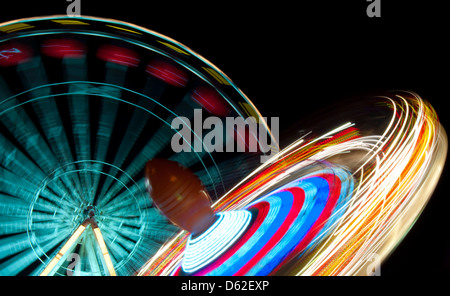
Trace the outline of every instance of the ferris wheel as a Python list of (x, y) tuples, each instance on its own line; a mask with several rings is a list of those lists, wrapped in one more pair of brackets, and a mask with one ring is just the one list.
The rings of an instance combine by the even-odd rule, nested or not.
[[(167, 37), (147, 29), (119, 21), (89, 17), (50, 16), (18, 20), (0, 24), (0, 275), (132, 275), (178, 230), (155, 208), (146, 191), (143, 171), (146, 161), (155, 157), (162, 157), (173, 160), (193, 170), (206, 186), (212, 198), (216, 199), (260, 163), (261, 150), (254, 152), (215, 153), (203, 150), (177, 153), (171, 148), (171, 142), (177, 131), (170, 125), (175, 118), (193, 119), (195, 109), (214, 117), (261, 117), (255, 107), (223, 72), (187, 47)], [(201, 140), (201, 135), (192, 130), (193, 140)], [(225, 137), (229, 141), (237, 141), (235, 136)], [(260, 125), (269, 136), (270, 132), (265, 125)]]

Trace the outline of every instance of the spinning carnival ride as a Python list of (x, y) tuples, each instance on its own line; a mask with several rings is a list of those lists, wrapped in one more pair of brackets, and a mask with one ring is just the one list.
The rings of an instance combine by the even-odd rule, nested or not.
[[(228, 77), (206, 60), (176, 41), (146, 29), (119, 21), (87, 17), (54, 16), (21, 20), (0, 24), (0, 275), (158, 275), (181, 274), (206, 275), (256, 275), (285, 274), (294, 275), (365, 274), (371, 258), (376, 255), (380, 261), (391, 252), (414, 223), (433, 191), (441, 174), (447, 151), (447, 138), (432, 107), (412, 92), (393, 92), (386, 96), (367, 99), (346, 107), (346, 111), (325, 116), (307, 133), (264, 164), (259, 163), (264, 149), (253, 152), (174, 152), (170, 143), (177, 131), (170, 126), (175, 117), (193, 118), (195, 109), (201, 108), (205, 114), (218, 117), (262, 117), (253, 105)], [(196, 217), (190, 225), (199, 226), (182, 230), (168, 221), (186, 221), (175, 209), (188, 213), (199, 206), (199, 191), (212, 201), (212, 211), (205, 210), (206, 221)], [(154, 168), (157, 175), (144, 174), (148, 159), (171, 159)], [(245, 147), (250, 137), (235, 132), (226, 140)], [(264, 133), (277, 151), (277, 144), (262, 118), (259, 134)], [(186, 192), (187, 181), (198, 178), (199, 187), (193, 192)], [(178, 165), (194, 173), (196, 177), (192, 179), (190, 173), (177, 180)], [(167, 173), (160, 168), (170, 167), (170, 162), (179, 164)], [(174, 198), (170, 208), (165, 208), (164, 200)], [(156, 193), (155, 188), (167, 181), (168, 185)], [(201, 136), (193, 131), (193, 140), (202, 141)]]
[[(345, 106), (346, 110), (336, 115), (324, 114), (323, 129), (331, 122), (342, 124), (331, 130), (324, 132), (317, 126), (318, 134), (299, 139), (281, 151), (276, 158), (276, 162), (263, 164), (213, 204), (214, 211), (221, 217), (203, 234), (181, 232), (160, 250), (140, 271), (139, 275), (176, 275), (180, 274), (201, 275), (372, 275), (377, 267), (393, 250), (408, 232), (428, 201), (439, 179), (447, 153), (447, 138), (444, 130), (437, 120), (434, 110), (414, 93), (398, 92), (391, 93), (392, 97), (379, 97)], [(170, 199), (168, 190), (161, 193), (155, 185), (163, 180), (161, 176), (155, 178), (148, 174), (150, 192), (158, 205)], [(233, 213), (227, 222), (222, 222), (229, 213)], [(172, 214), (161, 207), (170, 219)], [(232, 231), (237, 232), (242, 228), (242, 232), (233, 236)], [(163, 173), (161, 166), (154, 170)], [(238, 218), (236, 213), (242, 213), (243, 218)], [(343, 119), (353, 119), (349, 123)], [(153, 166), (154, 159), (148, 165)]]

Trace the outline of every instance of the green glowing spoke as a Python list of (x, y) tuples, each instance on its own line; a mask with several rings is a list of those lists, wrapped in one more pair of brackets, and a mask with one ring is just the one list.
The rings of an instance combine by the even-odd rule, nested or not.
[(51, 195), (43, 195), (42, 192), (37, 200), (37, 204), (47, 207), (47, 209), (51, 209), (58, 208), (62, 210), (65, 209), (71, 209), (76, 208), (78, 204), (76, 204), (63, 198), (59, 196)]
[[(84, 263), (85, 265), (89, 265), (91, 272), (95, 275), (101, 275), (101, 269), (99, 259), (96, 255), (95, 248), (96, 250), (97, 246), (93, 235), (86, 235), (85, 238), (84, 242), (83, 247), (80, 252), (80, 257), (85, 260)], [(80, 264), (79, 268), (81, 269), (82, 265)]]
[[(134, 113), (128, 126), (127, 131), (120, 145), (117, 153), (113, 162), (113, 164), (120, 167), (123, 163), (128, 155), (134, 144), (140, 135), (149, 117), (149, 113), (145, 112), (140, 109), (135, 109)], [(111, 177), (105, 183), (99, 196), (104, 196), (106, 190), (108, 190), (113, 180)]]
[(59, 232), (57, 234), (47, 237), (45, 242), (41, 243), (41, 248), (35, 249), (29, 249), (22, 252), (10, 258), (1, 264), (0, 265), (0, 275), (16, 275), (36, 261), (38, 259), (35, 252), (37, 252), (38, 257), (43, 255), (56, 246), (61, 243), (64, 238)]
[[(91, 144), (93, 144), (91, 140), (90, 121), (90, 110), (88, 92), (89, 84), (82, 82), (87, 80), (87, 65), (86, 61), (83, 57), (82, 59), (65, 59), (63, 62), (66, 80), (69, 81), (80, 81), (80, 83), (73, 83), (69, 84), (69, 109), (72, 125), (72, 130), (75, 146), (75, 154), (78, 161), (91, 160)], [(91, 186), (91, 173), (86, 173), (83, 177), (79, 177), (81, 185), (80, 185), (84, 198), (92, 198), (93, 193), (93, 189)]]
[(116, 211), (122, 214), (125, 210), (131, 206), (135, 207), (130, 211), (136, 213), (137, 206), (136, 208), (135, 203), (136, 202), (132, 196), (129, 196), (129, 198), (120, 200), (113, 199), (113, 202), (107, 207), (103, 207), (106, 212), (110, 213), (114, 213)]
[(41, 196), (34, 205), (33, 212), (37, 212), (36, 205), (46, 208), (42, 211), (44, 212), (51, 213), (52, 215), (64, 217), (68, 217), (72, 216), (72, 214), (77, 207), (77, 205), (71, 203), (63, 202), (55, 200), (46, 199)]
[[(14, 196), (26, 201), (30, 202), (35, 196), (35, 192), (30, 191), (35, 189), (35, 184), (31, 183), (30, 182), (3, 168), (0, 168), (0, 187), (4, 193), (9, 195)], [(47, 190), (41, 190), (40, 195), (51, 200), (56, 200), (57, 202), (60, 198), (56, 196), (51, 192)]]
[[(128, 256), (129, 252), (133, 249), (135, 245), (135, 241), (130, 240), (130, 238), (126, 237), (125, 238), (119, 230), (119, 232), (109, 228), (107, 232), (101, 232), (105, 234), (104, 235), (105, 242), (107, 242), (107, 246), (113, 246), (118, 247), (113, 249), (112, 249), (111, 253), (113, 254), (116, 259), (121, 258)], [(106, 241), (109, 240), (109, 243)], [(114, 243), (111, 242), (114, 241)]]
[[(72, 94), (68, 96), (69, 109), (72, 125), (72, 129), (75, 145), (75, 156), (78, 161), (90, 159), (90, 148), (89, 111), (89, 104), (87, 96), (83, 94)], [(87, 64), (85, 58), (69, 58), (67, 59), (63, 59), (63, 66), (65, 78), (66, 81), (87, 81)], [(77, 191), (81, 193), (85, 187), (83, 187), (79, 175), (75, 179)], [(69, 93), (73, 93), (78, 88), (78, 84), (70, 84), (68, 89)]]
[[(134, 110), (123, 139), (115, 156), (113, 163), (115, 166), (121, 167), (128, 156), (137, 139), (138, 139), (150, 116), (150, 113), (138, 108), (134, 109)], [(143, 93), (155, 100), (159, 101), (160, 97), (165, 89), (165, 84), (157, 79), (152, 79), (152, 77), (148, 77)], [(145, 97), (140, 97), (139, 100), (138, 105), (148, 111), (152, 111), (155, 106), (155, 102)], [(104, 184), (100, 196), (104, 196), (105, 192), (110, 188), (113, 178), (108, 178)], [(110, 174), (112, 174), (111, 169), (110, 168)]]
[[(115, 126), (119, 105), (119, 100), (110, 100), (105, 97), (103, 98), (101, 107), (98, 130), (97, 133), (95, 159), (99, 161), (104, 161), (109, 147), (112, 134)], [(108, 96), (117, 98), (121, 98), (122, 89), (116, 86), (124, 87), (127, 70), (127, 67), (109, 62), (106, 65), (106, 70), (105, 83), (112, 86), (106, 86), (100, 87), (105, 93)], [(92, 185), (94, 194), (96, 192), (100, 176), (98, 173), (93, 176), (93, 183)], [(95, 164), (97, 170), (101, 171), (102, 167), (101, 162)]]
[[(32, 101), (33, 109), (38, 117), (42, 128), (55, 158), (59, 158), (59, 164), (64, 164), (73, 162), (73, 160), (65, 131), (55, 100), (52, 96), (50, 87), (39, 87), (44, 85), (48, 85), (48, 82), (45, 70), (39, 57), (35, 57), (34, 59), (26, 63), (19, 65), (17, 70), (22, 79), (24, 86), (32, 91), (28, 93), (31, 99), (35, 98), (46, 97), (46, 99), (43, 99)], [(64, 183), (68, 190), (75, 187), (73, 180), (63, 179)]]
[(94, 235), (91, 229), (85, 231), (82, 236), (82, 243), (80, 247), (79, 252), (80, 259), (75, 267), (74, 275), (98, 275), (96, 276), (102, 275), (101, 270), (102, 270), (99, 259), (97, 256), (97, 250), (98, 246), (94, 239)]
[(135, 201), (124, 200), (121, 202), (117, 203), (117, 205), (118, 206), (107, 209), (108, 213), (112, 213), (108, 215), (109, 218), (120, 217), (130, 219), (136, 217), (138, 217), (139, 213), (139, 208), (136, 206)]
[(19, 253), (26, 249), (30, 248), (29, 235), (25, 232), (13, 235), (3, 239), (0, 239), (0, 259), (3, 259), (14, 254)]
[(109, 227), (115, 225), (124, 225), (128, 227), (140, 228), (145, 223), (141, 218), (137, 217), (132, 217), (132, 216), (117, 214), (119, 215), (113, 216), (111, 215), (107, 217), (103, 223), (105, 223)]
[[(132, 177), (134, 177), (136, 173), (142, 170), (148, 160), (152, 158), (167, 145), (170, 141), (173, 132), (170, 128), (165, 125), (163, 125), (153, 136), (146, 146), (143, 149), (135, 158), (125, 171)], [(107, 200), (118, 192), (122, 186), (120, 182), (116, 182), (105, 195)], [(127, 177), (125, 175), (118, 179), (125, 183)]]
[(23, 232), (27, 230), (27, 225), (26, 220), (23, 219), (23, 217), (12, 217), (0, 216), (0, 235), (6, 235)]
[(38, 222), (40, 221), (33, 222), (32, 229), (35, 231), (42, 230), (47, 231), (45, 230), (51, 229), (66, 228), (66, 227), (71, 229), (71, 227), (67, 226), (63, 226), (65, 225), (60, 222), (62, 221), (57, 221), (51, 220), (53, 221), (42, 222)]
[(127, 257), (129, 253), (129, 250), (122, 245), (122, 243), (127, 243), (124, 239), (117, 234), (115, 234), (114, 238), (112, 235), (108, 234), (104, 234), (104, 239), (110, 253), (112, 261), (117, 265), (117, 262), (120, 262), (120, 260)]
[[(150, 117), (150, 113), (146, 112), (139, 108), (136, 108), (133, 112), (133, 114), (127, 128), (127, 130), (118, 150), (113, 163), (117, 166), (121, 167), (121, 166), (125, 160), (134, 144), (139, 137), (146, 124), (149, 117)], [(147, 94), (155, 100), (159, 100), (161, 94), (164, 89), (164, 85), (159, 85), (155, 83), (151, 83), (152, 80), (148, 80), (145, 89), (148, 89)], [(155, 105), (154, 101), (152, 101), (144, 97), (140, 97), (138, 105), (143, 107), (145, 110), (152, 111)]]
[[(164, 124), (154, 133), (152, 137), (141, 151), (137, 155), (125, 170), (125, 171), (129, 176), (134, 177), (138, 172), (142, 170), (146, 162), (156, 156), (165, 147), (170, 144), (171, 139), (175, 131), (170, 126), (173, 119), (178, 116), (184, 116), (190, 118), (193, 116), (193, 110), (190, 105), (192, 100), (191, 100), (189, 95), (186, 95), (181, 102), (177, 106), (172, 114), (164, 121), (169, 124)], [(107, 200), (108, 200), (120, 190), (121, 184), (116, 182), (105, 195)], [(118, 179), (124, 182), (126, 181), (127, 176), (122, 176)]]
[(148, 224), (155, 225), (151, 227), (160, 227), (161, 225), (165, 225), (163, 226), (166, 227), (166, 225), (172, 225), (170, 224), (162, 223), (160, 222), (167, 221), (167, 218), (164, 217), (158, 209), (154, 208), (148, 208), (150, 209), (146, 209), (146, 216), (145, 218)]
[[(0, 143), (4, 148), (0, 153), (0, 163), (4, 166), (0, 170), (6, 169), (9, 173), (8, 175), (12, 174), (16, 175), (15, 179), (18, 180), (23, 179), (29, 183), (23, 186), (32, 186), (29, 188), (36, 188), (39, 184), (45, 177), (44, 173), (31, 161), (19, 150), (15, 148), (0, 134)], [(49, 184), (48, 188), (56, 194), (65, 194), (66, 191), (60, 190), (58, 183), (53, 182)], [(23, 182), (17, 182), (16, 186), (20, 184), (26, 184)], [(71, 193), (70, 198), (74, 197)]]
[(10, 92), (2, 78), (0, 76), (0, 98), (9, 98), (11, 99), (6, 99), (0, 104), (3, 110), (10, 110), (1, 114), (0, 118), (2, 122), (21, 145), (24, 149), (38, 165), (42, 169), (45, 174), (50, 174), (57, 165), (57, 160), (51, 151), (47, 144), (22, 107), (16, 107), (19, 103), (16, 98), (12, 98), (12, 93)]
[[(15, 198), (6, 196), (0, 194), (0, 214), (3, 216), (8, 216), (16, 218), (20, 218), (20, 217), (25, 219), (28, 215), (30, 210), (30, 204), (25, 204), (22, 200)], [(42, 207), (38, 211), (37, 208), (42, 205), (35, 206), (37, 205), (35, 204), (32, 217), (34, 221), (45, 220), (50, 220), (57, 219), (59, 220), (70, 219), (71, 215), (67, 212), (65, 208), (60, 208), (60, 209), (53, 207), (54, 208), (48, 207), (49, 211)]]
[(37, 184), (46, 177), (43, 171), (38, 167), (27, 157), (23, 153), (7, 140), (4, 136), (0, 134), (0, 147), (2, 147), (0, 154), (0, 162), (2, 166), (33, 183)]
[[(125, 190), (120, 194), (114, 198), (106, 199), (107, 198), (102, 199), (100, 204), (105, 210), (109, 211), (111, 206), (112, 206), (111, 210), (113, 210), (126, 205), (134, 203), (137, 195), (138, 196), (141, 194), (147, 195), (145, 185), (145, 179), (143, 178), (134, 184), (127, 190)], [(149, 199), (143, 198), (145, 199), (139, 199), (140, 204), (139, 205), (140, 208), (144, 208), (150, 206), (151, 204)], [(109, 206), (107, 205), (111, 203), (112, 200), (112, 204)]]
[(111, 219), (115, 218), (120, 219), (126, 219), (128, 220), (138, 218), (140, 217), (136, 215), (140, 214), (139, 213), (138, 209), (134, 204), (128, 203), (128, 205), (124, 205), (121, 210), (118, 209), (115, 214), (114, 212), (107, 216)]
[[(107, 151), (110, 143), (111, 135), (113, 131), (119, 105), (118, 101), (114, 101), (102, 100), (102, 108), (100, 113), (99, 126), (96, 141), (96, 147), (95, 160), (105, 161)], [(99, 174), (94, 174), (93, 187), (94, 192), (96, 191), (98, 184), (100, 176)], [(101, 171), (102, 169), (102, 163), (95, 163), (96, 170)]]
[[(29, 202), (20, 198), (2, 194), (0, 194), (0, 215), (5, 216), (26, 216), (28, 213), (30, 206)], [(44, 207), (38, 206), (36, 206), (36, 208), (43, 211)]]
[(108, 231), (115, 231), (116, 233), (120, 233), (121, 236), (125, 237), (129, 240), (131, 240), (135, 241), (139, 240), (139, 229), (137, 228), (127, 226), (123, 225), (119, 226), (115, 224), (109, 224), (108, 227)]
[(52, 213), (50, 212), (41, 212), (33, 211), (32, 220), (33, 218), (33, 223), (37, 223), (43, 221), (49, 221), (58, 220), (56, 221), (61, 222), (65, 221), (70, 222), (71, 216), (67, 215), (64, 215), (62, 211), (60, 212), (56, 212), (56, 211)]
[[(0, 260), (12, 255), (19, 253), (29, 248), (30, 248), (30, 234), (24, 232), (9, 236), (0, 240)], [(68, 228), (64, 229), (60, 228), (57, 232), (52, 230), (52, 231), (46, 234), (39, 237), (39, 241), (46, 241), (55, 239), (57, 235), (60, 236), (70, 231)]]

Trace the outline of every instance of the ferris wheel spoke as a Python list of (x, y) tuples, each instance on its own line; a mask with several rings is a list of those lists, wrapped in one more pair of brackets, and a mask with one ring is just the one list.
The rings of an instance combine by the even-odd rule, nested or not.
[(125, 169), (126, 175), (122, 174), (119, 178), (119, 182), (115, 182), (105, 194), (101, 198), (107, 201), (114, 197), (121, 189), (123, 186), (124, 182), (127, 182), (129, 177), (133, 178), (140, 170), (142, 170), (145, 164), (146, 160), (153, 158), (155, 155), (165, 147), (168, 141), (170, 141), (170, 136), (172, 132), (169, 127), (163, 126), (152, 138), (147, 144), (144, 148), (134, 159), (129, 166)]
[[(2, 229), (0, 230), (0, 234), (7, 235), (18, 232), (26, 231), (28, 226), (28, 218), (32, 219), (36, 222), (58, 221), (58, 225), (64, 225), (65, 221), (70, 221), (71, 218), (69, 213), (63, 208), (58, 209), (54, 208), (50, 210), (39, 205), (35, 205), (34, 210), (30, 217), (30, 206), (26, 201), (13, 197), (0, 194), (0, 213), (2, 218), (0, 224), (2, 224)], [(56, 229), (52, 229), (53, 232)]]
[[(126, 211), (130, 211), (129, 207), (131, 206), (135, 206), (136, 200), (135, 202), (134, 197), (130, 195), (126, 195), (130, 198), (126, 199), (126, 198), (116, 201), (114, 198), (114, 202), (110, 203), (109, 207), (104, 207), (104, 211), (108, 213), (112, 213), (110, 214), (111, 216), (118, 215), (123, 216), (125, 212)], [(136, 214), (137, 212), (136, 206), (135, 208), (132, 208), (130, 213)], [(114, 212), (117, 211), (116, 215)]]
[[(121, 221), (123, 222), (121, 223), (141, 225), (139, 224), (144, 222), (140, 221), (142, 220), (141, 213), (138, 212), (135, 207), (129, 205), (128, 209), (126, 208), (119, 212), (109, 214), (106, 219), (110, 221), (118, 220), (116, 221), (118, 221), (126, 219), (126, 221)], [(136, 220), (138, 222), (133, 222)]]
[[(112, 135), (114, 129), (117, 121), (117, 116), (119, 108), (119, 100), (103, 99), (101, 102), (101, 107), (97, 133), (95, 147), (94, 159), (98, 161), (94, 165), (96, 170), (101, 171), (103, 166), (102, 163), (105, 159), (109, 148)], [(127, 67), (125, 66), (110, 62), (106, 62), (105, 84), (99, 91), (105, 93), (105, 98), (109, 97), (120, 98), (122, 93), (121, 87), (124, 85), (127, 71)], [(100, 178), (100, 174), (94, 174), (91, 186), (93, 194), (97, 193), (97, 189)], [(97, 195), (91, 196), (92, 204), (96, 203)]]
[[(139, 180), (129, 187), (128, 187), (121, 193), (115, 196), (110, 195), (106, 196), (102, 195), (99, 199), (98, 204), (105, 210), (110, 211), (110, 207), (113, 206), (117, 210), (117, 205), (122, 204), (125, 202), (135, 201), (136, 197), (146, 191), (145, 186), (145, 180), (143, 177)], [(147, 202), (143, 202), (145, 204)], [(141, 202), (142, 203), (142, 199)]]
[(66, 241), (60, 249), (56, 252), (54, 256), (46, 266), (42, 272), (41, 271), (40, 276), (44, 276), (48, 275), (63, 257), (69, 249), (72, 249), (74, 245), (78, 240), (85, 230), (88, 225), (89, 225), (90, 221), (91, 220), (87, 219), (80, 225), (79, 225), (69, 238)]
[[(68, 106), (71, 122), (72, 134), (74, 142), (75, 157), (77, 161), (91, 160), (91, 143), (90, 118), (90, 113), (89, 98), (83, 90), (87, 85), (87, 81), (88, 77), (87, 72), (87, 64), (85, 56), (79, 58), (67, 58), (63, 59), (63, 69), (65, 77), (68, 81), (73, 81), (68, 86)], [(77, 183), (77, 187), (83, 196), (89, 196), (86, 190), (88, 190), (89, 177), (86, 173), (82, 177), (78, 171), (76, 177)]]
[(109, 230), (104, 232), (104, 238), (106, 243), (109, 247), (111, 249), (111, 253), (114, 258), (118, 262), (122, 259), (127, 257), (132, 249), (134, 248), (135, 244), (136, 243), (130, 240), (131, 239), (126, 238), (119, 232), (113, 231), (115, 230), (107, 229)]
[[(194, 151), (186, 153), (177, 153), (173, 155), (170, 159), (178, 162), (184, 166), (189, 167), (195, 164), (201, 160), (204, 156), (210, 154), (204, 150), (202, 146), (201, 151), (195, 152)], [(180, 104), (175, 108), (174, 112), (180, 116), (187, 117), (190, 121), (194, 116), (194, 109), (198, 107), (191, 98), (191, 94), (187, 94), (184, 98)], [(197, 145), (194, 143), (203, 140), (198, 137), (201, 137), (194, 132), (193, 141), (193, 145)], [(191, 129), (194, 131), (194, 126), (191, 126)], [(171, 122), (173, 118), (167, 120)]]
[(71, 220), (71, 215), (62, 208), (60, 209), (54, 209), (50, 212), (40, 211), (34, 210), (32, 214), (33, 223), (34, 222), (40, 222), (51, 221), (55, 220), (61, 222), (59, 223), (70, 222)]
[(60, 211), (64, 211), (64, 212), (68, 213), (69, 210), (77, 208), (78, 204), (70, 200), (66, 200), (64, 197), (69, 195), (65, 194), (62, 197), (53, 195), (48, 195), (40, 194), (38, 197), (36, 204), (40, 205), (54, 211), (56, 209), (60, 209)]
[[(115, 231), (116, 233), (120, 233), (121, 236), (126, 237), (130, 240), (138, 241), (139, 237), (140, 233), (139, 233), (141, 228), (143, 225), (139, 223), (140, 219), (136, 218), (132, 219), (125, 219), (122, 217), (117, 217), (117, 219), (111, 219), (106, 223), (104, 224), (107, 226), (107, 230), (110, 231)], [(124, 224), (124, 220), (126, 221)]]
[(46, 254), (52, 249), (59, 245), (64, 238), (64, 233), (56, 232), (50, 235), (41, 237), (40, 242), (40, 248), (29, 248), (11, 257), (0, 265), (0, 275), (16, 275), (22, 271), (40, 258)]
[(28, 213), (30, 206), (29, 202), (21, 198), (11, 196), (3, 194), (0, 194), (0, 215), (3, 216), (21, 216), (25, 217)]
[[(173, 119), (178, 116), (184, 116), (190, 118), (193, 116), (192, 104), (193, 104), (189, 94), (186, 94), (174, 109), (174, 112), (166, 118), (164, 123), (153, 135), (143, 148), (130, 163), (125, 170), (127, 175), (123, 175), (118, 179), (122, 182), (117, 182), (104, 193), (107, 201), (119, 191), (122, 183), (127, 181), (128, 175), (132, 178), (140, 171), (142, 170), (146, 162), (154, 157), (169, 144), (173, 135), (173, 130), (170, 125)], [(103, 193), (106, 190), (102, 190)]]
[(136, 233), (135, 234), (139, 232), (141, 228), (142, 228), (147, 225), (146, 224), (140, 217), (120, 216), (108, 216), (108, 217), (104, 219), (103, 224), (107, 226), (107, 230), (117, 230), (124, 226), (124, 228), (126, 232), (128, 228), (130, 232)]
[[(45, 147), (44, 141), (36, 130), (36, 134), (28, 135), (23, 135), (24, 138), (28, 137), (27, 142), (24, 147), (31, 156), (32, 156), (34, 161), (39, 164), (41, 168), (44, 167), (50, 167), (42, 162), (45, 158), (55, 165), (54, 159), (51, 155), (47, 155), (43, 154), (43, 151), (38, 151), (37, 147), (41, 146), (41, 144)], [(2, 167), (2, 175), (8, 175), (17, 180), (19, 184), (26, 182), (25, 177), (30, 174), (35, 174), (36, 178), (40, 176), (42, 171), (31, 165), (25, 176), (17, 175), (21, 173), (21, 169), (15, 170), (16, 167), (11, 164), (6, 163), (6, 166)], [(62, 187), (58, 181), (48, 187), (51, 189), (57, 194), (63, 195), (67, 189)], [(31, 186), (30, 188), (34, 188), (37, 184), (32, 184), (34, 178), (28, 178), (28, 181)], [(14, 171), (7, 171), (6, 168), (10, 168)], [(25, 165), (27, 162), (23, 157), (24, 163)], [(46, 171), (50, 174), (50, 168)], [(20, 153), (17, 153), (20, 159)], [(22, 138), (17, 141), (21, 142)], [(35, 157), (33, 155), (34, 153)]]
[[(21, 199), (29, 202), (32, 201), (35, 196), (35, 192), (30, 191), (37, 186), (36, 185), (26, 180), (6, 169), (0, 167), (0, 182), (3, 192), (7, 194)], [(58, 200), (57, 196), (53, 193), (46, 190), (41, 190), (40, 195), (45, 197), (49, 199), (53, 199)]]
[(0, 217), (0, 235), (9, 235), (11, 234), (25, 232), (27, 229), (27, 225), (26, 221), (27, 220), (22, 217), (13, 217), (3, 216), (5, 217)]
[(21, 232), (23, 233), (18, 233), (7, 237), (3, 239), (0, 239), (0, 260), (12, 255), (15, 254), (19, 253), (26, 249), (28, 249), (30, 244), (29, 241), (29, 237), (27, 233), (25, 232)]
[[(29, 224), (26, 216), (9, 216), (5, 215), (0, 218), (0, 225), (2, 228), (0, 231), (0, 235), (8, 235), (25, 232), (29, 230)], [(33, 217), (33, 231), (46, 230), (50, 232), (54, 232), (59, 231), (62, 229), (70, 228), (68, 225), (70, 221), (69, 219), (63, 220), (59, 220), (56, 222), (50, 222), (54, 220), (49, 220), (49, 217), (53, 219), (53, 215), (36, 215), (36, 217)]]
[[(18, 73), (21, 78), (25, 88), (30, 89), (28, 95), (32, 100), (33, 110), (35, 111), (46, 139), (50, 146), (51, 152), (58, 161), (58, 166), (73, 162), (73, 158), (71, 154), (71, 150), (68, 145), (68, 141), (55, 99), (53, 96), (51, 89), (48, 85), (48, 79), (40, 57), (36, 56), (31, 60), (26, 63), (19, 64), (17, 68)], [(66, 190), (70, 190), (76, 186), (73, 180), (66, 178), (62, 178), (63, 183)]]
[(8, 169), (12, 172), (32, 183), (37, 184), (47, 176), (44, 173), (39, 167), (16, 147), (2, 135), (0, 133), (0, 144), (2, 148), (0, 156), (0, 161), (3, 167)]
[(110, 276), (116, 276), (116, 270), (115, 270), (114, 266), (116, 262), (113, 262), (109, 252), (102, 233), (95, 220), (96, 219), (92, 219), (91, 223), (94, 234), (97, 241), (101, 250), (102, 254)]
[[(77, 271), (80, 275), (82, 269), (91, 271), (92, 275), (102, 275), (101, 269), (102, 270), (100, 262), (97, 256), (98, 252), (94, 251), (99, 247), (91, 235), (85, 237), (84, 243), (80, 251), (80, 256), (81, 260), (80, 264), (75, 267), (77, 267)], [(89, 269), (85, 268), (85, 266), (89, 266)]]
[[(116, 182), (105, 194), (105, 200), (108, 200), (112, 198), (112, 196), (116, 195), (122, 186), (123, 182), (127, 182), (128, 175), (129, 176), (133, 178), (138, 172), (142, 170), (147, 160), (152, 158), (156, 156), (158, 152), (159, 152), (170, 143), (173, 134), (173, 130), (167, 124), (163, 124), (155, 133), (145, 146), (130, 163), (125, 170), (127, 175), (123, 175), (118, 179), (122, 182)], [(171, 118), (173, 118), (176, 116), (170, 116), (166, 122), (171, 122)]]
[[(127, 157), (128, 157), (131, 150), (141, 134), (151, 114), (147, 111), (152, 111), (155, 106), (155, 102), (145, 97), (140, 97), (138, 103), (143, 109), (139, 108), (134, 109), (133, 114), (131, 118), (126, 131), (115, 156), (113, 163), (116, 166), (121, 167)], [(165, 85), (158, 80), (152, 79), (149, 77), (143, 91), (147, 96), (154, 100), (159, 101), (161, 95), (165, 89)]]
[[(20, 232), (22, 233), (17, 233), (9, 236), (0, 240), (0, 259), (3, 259), (14, 254), (17, 254), (29, 248), (30, 246), (30, 235), (25, 232)], [(48, 242), (46, 241), (57, 239), (58, 236), (63, 236), (70, 232), (70, 228), (64, 228), (57, 231), (53, 230), (45, 234), (42, 234), (35, 238), (38, 242)]]
[(34, 222), (32, 227), (33, 231), (56, 231), (54, 230), (60, 228), (67, 229), (65, 228), (69, 229), (73, 228), (69, 226), (61, 223), (60, 221), (55, 222), (45, 221), (39, 221), (35, 223)]
[[(95, 154), (93, 158), (99, 161), (94, 164), (94, 169), (98, 171), (102, 171), (102, 163), (105, 159), (110, 143), (111, 135), (113, 131), (119, 105), (118, 101), (110, 100), (103, 100), (102, 103), (100, 115), (98, 131), (96, 139), (96, 149)], [(91, 186), (94, 193), (97, 191), (97, 187), (100, 179), (100, 174), (95, 174), (91, 177), (93, 178)], [(92, 203), (94, 203), (94, 196), (91, 195)]]
[(0, 96), (7, 99), (3, 100), (2, 105), (2, 110), (7, 110), (10, 112), (5, 112), (0, 118), (2, 122), (9, 131), (21, 145), (31, 158), (46, 175), (51, 173), (57, 165), (57, 160), (40, 133), (17, 99), (11, 92), (2, 78), (0, 76)]
[[(123, 139), (121, 142), (117, 152), (113, 161), (114, 166), (121, 167), (129, 154), (144, 128), (150, 116), (149, 112), (147, 112), (137, 107), (133, 112), (133, 114), (129, 123)], [(156, 81), (150, 77), (149, 77), (143, 91), (151, 98), (158, 101), (165, 88), (163, 83), (161, 86), (160, 81)], [(148, 99), (140, 96), (138, 104), (148, 111), (152, 111), (155, 105), (154, 101)], [(108, 178), (103, 185), (100, 196), (104, 196), (106, 191), (109, 189), (113, 181), (113, 178)], [(109, 173), (116, 177), (117, 170), (113, 171), (111, 167)]]
[(155, 246), (157, 250), (161, 247), (161, 243), (163, 243), (175, 233), (178, 229), (177, 227), (173, 225), (168, 225), (170, 226), (163, 227), (156, 225), (153, 223), (147, 223), (152, 226), (146, 228), (146, 230), (142, 233), (142, 237), (145, 239), (146, 243), (151, 250), (152, 252), (149, 253), (153, 253), (155, 250)]
[[(142, 195), (142, 192), (145, 192), (146, 188), (145, 187), (145, 179), (141, 177), (141, 179), (128, 188), (123, 191), (113, 198), (107, 199), (102, 199), (100, 203), (105, 211), (117, 210), (121, 207), (124, 207), (134, 203), (136, 203), (136, 197)], [(136, 205), (140, 208), (146, 208), (151, 206), (151, 201), (146, 199), (138, 199), (138, 204)]]

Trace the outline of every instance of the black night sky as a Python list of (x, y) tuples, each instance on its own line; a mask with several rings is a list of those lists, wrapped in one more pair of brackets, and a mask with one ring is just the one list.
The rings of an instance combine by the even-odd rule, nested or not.
[[(174, 1), (166, 1), (162, 4), (155, 1), (92, 1), (82, 0), (81, 13), (85, 15), (111, 18), (129, 22), (148, 28), (168, 36), (184, 44), (210, 61), (227, 74), (254, 103), (265, 117), (280, 116), (281, 136), (288, 127), (310, 113), (342, 99), (388, 90), (413, 90), (433, 104), (444, 127), (450, 131), (448, 100), (449, 62), (450, 46), (447, 39), (450, 20), (445, 14), (446, 10), (427, 1), (397, 1), (395, 6), (390, 1), (382, 0), (381, 18), (369, 18), (366, 14), (367, 1), (312, 1), (308, 4), (303, 1), (228, 1), (199, 4), (195, 1), (185, 1), (180, 4)], [(450, 243), (448, 213), (448, 195), (444, 187), (449, 178), (447, 165), (436, 190), (427, 207), (405, 239), (381, 268), (381, 276), (437, 276), (450, 273)], [(65, 14), (68, 3), (64, 0), (46, 1), (9, 1), (0, 7), (0, 22), (25, 17), (58, 14)]]

